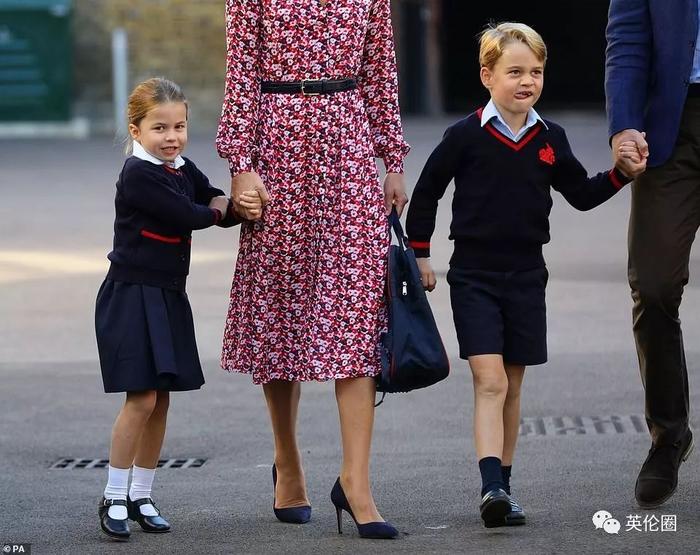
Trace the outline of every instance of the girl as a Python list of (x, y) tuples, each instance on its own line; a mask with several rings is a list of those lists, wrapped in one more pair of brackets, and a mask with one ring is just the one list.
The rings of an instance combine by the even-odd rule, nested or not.
[[(151, 488), (164, 436), (170, 391), (198, 390), (204, 382), (196, 345), (192, 315), (184, 285), (189, 268), (191, 231), (215, 225), (228, 227), (240, 222), (222, 191), (211, 186), (206, 176), (190, 161), (181, 156), (187, 142), (187, 101), (177, 84), (157, 77), (144, 82), (134, 89), (128, 103), (129, 132), (133, 148), (131, 156), (127, 159), (117, 182), (114, 247), (108, 257), (112, 264), (96, 298), (96, 333), (105, 392), (126, 392), (126, 401), (115, 422), (112, 433), (108, 482), (98, 511), (102, 530), (114, 539), (125, 540), (130, 534), (128, 519), (136, 520), (145, 532), (168, 532), (170, 527), (151, 498)], [(266, 193), (259, 189), (240, 197), (241, 213), (249, 218), (259, 218)], [(127, 491), (129, 471), (133, 464), (131, 488)]]

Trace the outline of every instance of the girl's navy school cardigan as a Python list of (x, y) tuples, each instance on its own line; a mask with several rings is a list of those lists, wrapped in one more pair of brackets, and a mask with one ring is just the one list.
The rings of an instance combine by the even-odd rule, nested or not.
[(207, 177), (188, 158), (178, 170), (165, 165), (158, 165), (132, 156), (126, 160), (116, 185), (114, 236), (113, 250), (107, 255), (111, 263), (107, 278), (113, 280), (154, 286), (169, 289), (184, 291), (189, 269), (192, 231), (216, 225), (230, 227), (241, 222), (233, 212), (231, 202), (226, 216), (207, 206), (213, 197), (224, 195), (223, 191), (211, 186)]

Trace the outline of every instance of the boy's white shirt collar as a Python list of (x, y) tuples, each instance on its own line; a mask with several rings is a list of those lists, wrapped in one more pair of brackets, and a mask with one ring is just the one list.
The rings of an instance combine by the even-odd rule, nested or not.
[(546, 130), (548, 127), (544, 121), (535, 110), (534, 108), (530, 108), (527, 115), (526, 123), (516, 135), (507, 124), (501, 115), (492, 99), (491, 98), (482, 112), (481, 117), (481, 127), (484, 127), (491, 119), (496, 118), (501, 125), (510, 132), (511, 137), (516, 141), (523, 136), (526, 131), (535, 125), (538, 121), (542, 123)]
[(132, 155), (138, 158), (152, 163), (158, 165), (167, 165), (176, 169), (178, 169), (186, 163), (182, 156), (178, 155), (173, 162), (166, 162), (150, 154), (139, 142), (134, 140), (133, 145)]

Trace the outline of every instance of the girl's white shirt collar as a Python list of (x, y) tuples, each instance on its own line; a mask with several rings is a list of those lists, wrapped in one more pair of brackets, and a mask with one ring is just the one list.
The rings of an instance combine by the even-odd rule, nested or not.
[(132, 155), (138, 158), (152, 163), (158, 165), (167, 165), (173, 168), (178, 169), (184, 165), (185, 161), (179, 154), (173, 162), (166, 162), (152, 155), (137, 141), (133, 141)]

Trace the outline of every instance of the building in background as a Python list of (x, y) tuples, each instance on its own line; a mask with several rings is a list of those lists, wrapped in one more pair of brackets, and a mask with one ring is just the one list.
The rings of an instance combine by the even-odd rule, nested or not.
[[(114, 28), (124, 28), (128, 35), (129, 57), (128, 85), (158, 74), (179, 82), (191, 100), (193, 127), (211, 129), (218, 119), (223, 91), (225, 64), (224, 0), (0, 0), (0, 121), (30, 115), (32, 119), (56, 119), (80, 116), (90, 119), (92, 130), (111, 132), (114, 124), (113, 111), (111, 37)], [(444, 111), (463, 113), (484, 102), (486, 95), (478, 79), (477, 34), (489, 21), (516, 20), (528, 23), (542, 33), (550, 48), (543, 102), (553, 104), (590, 103), (603, 104), (604, 31), (609, 0), (524, 3), (513, 0), (483, 3), (460, 0), (391, 0), (400, 77), (401, 106), (405, 114), (436, 114)], [(12, 91), (16, 102), (34, 102), (33, 112), (8, 105)]]

